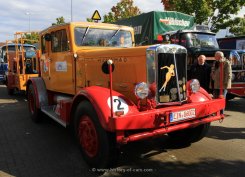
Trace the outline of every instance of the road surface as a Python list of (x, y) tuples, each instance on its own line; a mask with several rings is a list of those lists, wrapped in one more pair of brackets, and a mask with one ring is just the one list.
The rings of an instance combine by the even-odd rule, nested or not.
[[(122, 148), (120, 157), (118, 163), (115, 167), (108, 170), (102, 169), (91, 169), (84, 162), (71, 132), (50, 119), (45, 119), (39, 124), (33, 123), (29, 117), (26, 100), (24, 94), (17, 94), (13, 96), (7, 96), (6, 86), (0, 85), (0, 177), (5, 176), (30, 177), (71, 177), (94, 176), (113, 176), (156, 177), (160, 176), (173, 177), (245, 177), (245, 99), (237, 98), (229, 102), (225, 111), (226, 117), (222, 123), (218, 122), (213, 122), (207, 137), (196, 143), (184, 146), (171, 143), (167, 136), (151, 140), (130, 143)], [(94, 173), (94, 171), (104, 171), (104, 173)]]

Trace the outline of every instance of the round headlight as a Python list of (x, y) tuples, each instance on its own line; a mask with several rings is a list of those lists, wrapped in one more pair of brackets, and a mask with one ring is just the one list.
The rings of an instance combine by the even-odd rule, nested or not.
[(147, 84), (144, 82), (140, 83), (135, 86), (135, 95), (140, 98), (143, 99), (147, 97), (149, 93), (149, 89)]
[(190, 84), (191, 89), (193, 93), (197, 93), (195, 92), (199, 91), (200, 87), (200, 84), (198, 80), (197, 79), (193, 79)]

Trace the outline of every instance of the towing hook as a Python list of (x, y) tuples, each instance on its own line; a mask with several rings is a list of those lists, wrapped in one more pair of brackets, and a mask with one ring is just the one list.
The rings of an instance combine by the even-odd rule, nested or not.
[(219, 123), (222, 123), (224, 119), (224, 114), (222, 114), (221, 117), (221, 119), (219, 119)]

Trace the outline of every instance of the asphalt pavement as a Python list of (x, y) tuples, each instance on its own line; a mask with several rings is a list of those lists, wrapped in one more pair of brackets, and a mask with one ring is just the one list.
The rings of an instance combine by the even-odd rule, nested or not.
[(40, 124), (35, 124), (30, 118), (28, 112), (26, 99), (24, 93), (17, 93), (13, 96), (8, 96), (6, 86), (0, 85), (0, 177), (8, 177), (12, 176), (21, 177), (66, 177), (99, 176), (123, 176), (146, 177), (150, 176), (177, 177), (245, 177), (245, 99), (237, 98), (228, 102), (225, 113), (227, 115), (223, 123), (217, 122), (213, 123), (207, 137), (200, 141), (191, 145), (179, 145), (171, 143), (167, 136), (151, 140), (130, 143), (122, 148), (119, 160), (115, 167), (107, 170), (103, 169), (92, 169), (87, 166), (83, 159), (76, 143), (69, 129), (65, 129), (57, 123), (46, 117)]

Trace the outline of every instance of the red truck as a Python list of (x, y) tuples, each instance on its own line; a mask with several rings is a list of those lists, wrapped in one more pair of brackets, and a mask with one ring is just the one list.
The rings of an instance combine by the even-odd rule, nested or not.
[(73, 130), (85, 161), (92, 167), (101, 168), (106, 168), (113, 164), (118, 155), (117, 150), (123, 145), (131, 142), (159, 136), (167, 134), (178, 142), (185, 142), (192, 143), (200, 140), (206, 135), (212, 121), (221, 120), (225, 116), (219, 113), (225, 106), (225, 98), (212, 99), (208, 93), (202, 88), (197, 80), (187, 80), (187, 50), (182, 46), (172, 44), (134, 47), (134, 39), (133, 28), (129, 27), (102, 23), (74, 23), (49, 27), (40, 33), (41, 56), (40, 60), (40, 76), (28, 80), (27, 85), (28, 105), (31, 118), (37, 123), (42, 118), (42, 114), (46, 114), (64, 127), (70, 126)]

